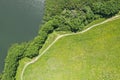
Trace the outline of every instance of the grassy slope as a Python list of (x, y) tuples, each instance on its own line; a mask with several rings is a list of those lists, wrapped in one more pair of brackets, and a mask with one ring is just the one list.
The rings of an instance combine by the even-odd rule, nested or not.
[(22, 70), (25, 64), (31, 60), (32, 59), (26, 58), (22, 58), (24, 59), (20, 60), (19, 64), (20, 64), (18, 68), (16, 76), (16, 80), (20, 80), (20, 76), (22, 72)]
[(37, 62), (29, 66), (28, 67), (25, 72), (24, 76), (24, 80), (120, 80), (120, 56), (120, 49), (119, 51), (120, 45), (120, 25), (120, 19), (113, 21), (100, 26), (96, 27), (89, 31), (83, 34), (65, 37), (56, 42), (46, 53), (45, 55), (40, 58)]

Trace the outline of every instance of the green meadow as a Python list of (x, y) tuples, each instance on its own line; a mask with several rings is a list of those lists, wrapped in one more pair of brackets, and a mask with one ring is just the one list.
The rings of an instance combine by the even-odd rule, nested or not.
[[(116, 19), (118, 20), (111, 21), (107, 23), (97, 26), (86, 32), (82, 34), (73, 35), (69, 36), (63, 37), (56, 42), (38, 61), (32, 64), (27, 67), (24, 73), (23, 80), (120, 80), (120, 19)], [(16, 76), (17, 80), (20, 80), (20, 76), (22, 68), (25, 63), (25, 61), (27, 62), (30, 60), (25, 59), (20, 61), (20, 65), (18, 68), (17, 74)], [(53, 38), (48, 38), (45, 45), (44, 45), (43, 49), (41, 49), (40, 53), (54, 40), (57, 33), (54, 33), (49, 36)], [(92, 23), (93, 24), (97, 22)]]

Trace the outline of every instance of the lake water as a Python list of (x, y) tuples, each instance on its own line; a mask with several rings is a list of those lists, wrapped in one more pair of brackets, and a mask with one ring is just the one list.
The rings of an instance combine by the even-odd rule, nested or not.
[(33, 39), (37, 34), (39, 27), (40, 23), (41, 25), (44, 9), (44, 1), (42, 0), (0, 0), (0, 72), (2, 72), (4, 65), (4, 60), (7, 54), (7, 51), (11, 44), (21, 42), (27, 41)]

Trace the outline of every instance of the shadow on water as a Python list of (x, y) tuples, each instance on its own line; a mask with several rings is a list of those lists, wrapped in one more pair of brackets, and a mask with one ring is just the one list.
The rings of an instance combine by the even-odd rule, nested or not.
[(41, 25), (44, 9), (44, 1), (42, 0), (0, 0), (0, 72), (2, 72), (4, 65), (4, 60), (7, 54), (7, 51), (11, 44), (21, 42), (30, 40), (34, 38), (37, 34), (39, 27), (40, 23)]

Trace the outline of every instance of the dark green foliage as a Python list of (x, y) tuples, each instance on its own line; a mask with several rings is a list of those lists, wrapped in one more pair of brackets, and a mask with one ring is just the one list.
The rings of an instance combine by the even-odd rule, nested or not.
[(35, 37), (33, 41), (29, 42), (29, 45), (26, 49), (24, 53), (24, 56), (30, 58), (32, 58), (38, 55), (39, 53), (39, 49), (41, 49), (46, 39), (47, 35), (45, 37), (44, 33), (42, 36), (39, 36)]
[(50, 0), (46, 0), (46, 4), (48, 4), (44, 7), (46, 7), (45, 14), (45, 22), (54, 21), (55, 26), (58, 28), (54, 30), (61, 31), (69, 31), (76, 32), (82, 30), (84, 26), (88, 24), (94, 20), (99, 18), (102, 17), (110, 17), (114, 15), (119, 12), (120, 8), (120, 0), (88, 0), (90, 1), (86, 0), (57, 0), (58, 1)]
[(104, 17), (110, 17), (114, 15), (119, 12), (120, 8), (120, 0), (109, 0), (105, 2), (97, 2), (92, 4), (92, 9), (95, 14), (98, 14)]
[(52, 17), (59, 14), (62, 10), (62, 8), (65, 6), (62, 6), (66, 3), (62, 0), (46, 0), (45, 3), (46, 7), (45, 5), (45, 13), (44, 20), (47, 21), (51, 19), (52, 19)]
[(53, 26), (56, 26), (56, 29), (54, 30), (61, 31), (70, 31), (70, 27), (68, 25), (68, 20), (66, 20), (65, 16), (61, 16), (63, 15), (59, 16), (55, 16), (53, 20), (54, 22)]
[[(57, 28), (54, 30), (61, 31), (69, 31), (76, 32), (82, 30), (83, 26), (88, 24), (89, 23), (94, 20), (94, 13), (92, 12), (90, 7), (88, 6), (89, 7), (85, 7), (87, 6), (83, 7), (84, 3), (83, 1), (77, 0), (68, 0), (70, 1), (66, 0), (59, 0), (64, 2), (61, 3), (63, 3), (62, 6), (60, 6), (58, 7), (62, 9), (58, 10), (59, 13), (55, 15), (47, 16), (47, 17), (51, 17), (52, 16), (52, 19), (48, 19), (50, 20), (47, 22), (52, 21), (54, 22), (52, 26), (54, 26)], [(50, 13), (45, 13), (49, 15), (50, 14), (54, 13), (54, 11), (50, 10), (46, 10)], [(54, 2), (54, 4), (56, 3), (57, 5), (57, 2)], [(48, 8), (46, 4), (46, 9)], [(46, 3), (49, 2), (48, 0)], [(49, 4), (52, 5), (52, 4), (53, 3)], [(46, 15), (44, 16), (46, 17)], [(72, 5), (69, 5), (70, 4)], [(59, 12), (60, 11), (62, 12)]]
[(16, 71), (19, 63), (19, 61), (23, 56), (23, 54), (27, 46), (26, 43), (22, 43), (21, 45), (17, 44), (11, 45), (13, 46), (9, 49), (8, 54), (5, 61), (5, 66), (2, 77), (2, 80), (15, 80)]
[(39, 52), (38, 51), (37, 43), (36, 43), (32, 41), (33, 42), (29, 42), (29, 45), (24, 53), (24, 56), (31, 58), (32, 58), (38, 55)]
[[(52, 31), (52, 27), (55, 27), (54, 30), (59, 31), (70, 31), (75, 32), (79, 31), (83, 29), (84, 25), (86, 25), (95, 19), (94, 16), (94, 14), (89, 6), (84, 6), (86, 7), (81, 8), (81, 12), (80, 10), (76, 10), (64, 9), (60, 14), (55, 16), (50, 20), (46, 22), (47, 23), (43, 26), (45, 27), (45, 26), (49, 28), (50, 26)], [(47, 24), (49, 24), (50, 22), (50, 25), (46, 25)]]
[(53, 25), (52, 27), (53, 21), (54, 20), (51, 20), (49, 21), (42, 26), (39, 33), (41, 34), (41, 32), (44, 32), (48, 34), (52, 32), (54, 29)]

